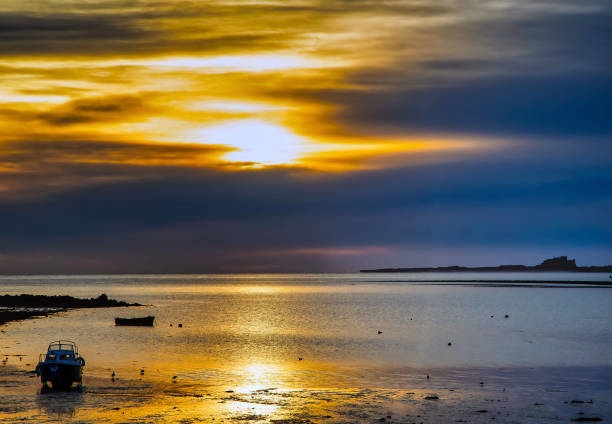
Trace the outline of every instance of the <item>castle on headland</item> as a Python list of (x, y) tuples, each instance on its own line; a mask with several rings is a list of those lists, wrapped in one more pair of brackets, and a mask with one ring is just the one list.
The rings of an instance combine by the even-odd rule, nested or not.
[(523, 265), (507, 265), (476, 267), (468, 267), (456, 265), (455, 266), (437, 267), (400, 268), (366, 269), (359, 272), (434, 272), (438, 271), (447, 272), (461, 272), (465, 271), (476, 272), (500, 272), (535, 271), (557, 271), (580, 272), (612, 272), (612, 265), (602, 266), (576, 266), (576, 259), (568, 259), (566, 255), (545, 260), (538, 265), (533, 266)]
[(567, 270), (569, 271), (578, 269), (577, 267), (575, 259), (568, 260), (567, 256), (561, 256), (553, 258), (544, 260), (541, 264), (535, 266), (534, 269), (549, 270)]

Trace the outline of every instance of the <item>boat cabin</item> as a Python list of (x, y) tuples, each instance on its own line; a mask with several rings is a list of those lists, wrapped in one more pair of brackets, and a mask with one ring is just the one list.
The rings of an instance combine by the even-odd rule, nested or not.
[(82, 358), (79, 357), (77, 345), (74, 342), (65, 340), (62, 340), (53, 342), (48, 346), (48, 350), (46, 354), (41, 354), (39, 360), (41, 362), (72, 362), (76, 361), (81, 362)]

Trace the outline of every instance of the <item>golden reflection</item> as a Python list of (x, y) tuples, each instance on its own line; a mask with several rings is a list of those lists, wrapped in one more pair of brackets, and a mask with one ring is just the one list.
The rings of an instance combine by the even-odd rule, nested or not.
[(278, 404), (263, 404), (258, 402), (238, 401), (233, 401), (232, 400), (224, 402), (222, 409), (225, 414), (229, 414), (236, 419), (242, 419), (250, 421), (258, 420), (259, 418), (264, 419), (269, 415), (276, 413), (280, 407)]
[(234, 391), (238, 393), (248, 393), (257, 390), (264, 390), (280, 383), (284, 385), (286, 383), (278, 379), (284, 373), (289, 373), (290, 369), (283, 369), (279, 364), (261, 363), (256, 362), (254, 363), (249, 363), (236, 366), (234, 372), (236, 373), (239, 382)]

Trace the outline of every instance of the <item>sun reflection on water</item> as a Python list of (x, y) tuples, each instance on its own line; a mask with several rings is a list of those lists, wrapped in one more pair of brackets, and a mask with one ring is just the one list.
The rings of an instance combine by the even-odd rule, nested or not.
[(241, 379), (241, 384), (234, 390), (239, 393), (246, 393), (258, 390), (264, 390), (279, 382), (278, 381), (278, 377), (283, 371), (279, 365), (274, 364), (256, 363), (252, 363), (241, 368), (238, 372)]

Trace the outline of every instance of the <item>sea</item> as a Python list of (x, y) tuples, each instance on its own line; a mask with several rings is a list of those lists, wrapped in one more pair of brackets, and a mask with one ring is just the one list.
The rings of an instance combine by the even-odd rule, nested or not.
[[(4, 389), (0, 391), (0, 423), (25, 418), (35, 422), (209, 422), (213, 419), (246, 422), (370, 422), (384, 418), (391, 423), (399, 413), (406, 422), (442, 422), (467, 404), (483, 402), (486, 397), (507, 398), (507, 422), (550, 422), (582, 411), (567, 408), (586, 405), (599, 414), (610, 414), (612, 394), (612, 288), (607, 286), (549, 283), (563, 281), (610, 281), (607, 273), (434, 273), (160, 275), (0, 276), (0, 294), (68, 295), (89, 298), (104, 294), (113, 299), (139, 303), (145, 306), (72, 310), (0, 326), (0, 357), (5, 358)], [(54, 340), (74, 340), (86, 362), (82, 393), (40, 394), (40, 383), (32, 373), (39, 355)], [(154, 327), (116, 327), (114, 317), (137, 317), (155, 315)], [(441, 398), (447, 395), (449, 404), (433, 413), (425, 399), (431, 391)], [(553, 411), (533, 405), (533, 397), (539, 394), (543, 402), (558, 403)], [(490, 422), (489, 412), (470, 417), (470, 422)], [(572, 404), (573, 399), (586, 402), (595, 396), (600, 402)], [(526, 402), (535, 412), (527, 413), (521, 402)], [(497, 422), (505, 422), (501, 411)]]

